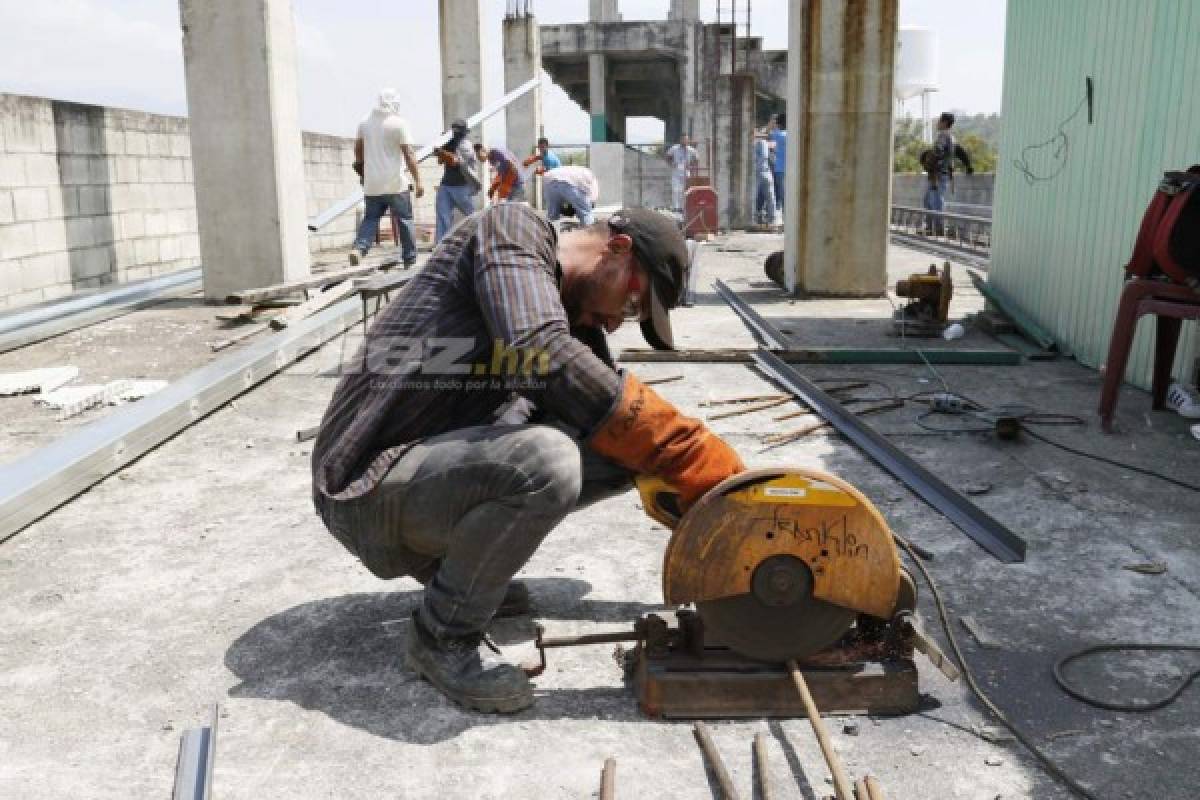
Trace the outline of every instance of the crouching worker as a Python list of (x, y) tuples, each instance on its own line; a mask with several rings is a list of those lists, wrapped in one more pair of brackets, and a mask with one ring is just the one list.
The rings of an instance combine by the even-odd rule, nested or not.
[(385, 579), (411, 575), (425, 586), (407, 641), (406, 664), (458, 704), (485, 712), (514, 712), (533, 704), (532, 684), (517, 666), (482, 660), (478, 649), (493, 616), (528, 611), (528, 591), (513, 579), (550, 532), (572, 511), (629, 487), (633, 475), (657, 476), (676, 488), (685, 508), (722, 480), (745, 469), (737, 454), (699, 421), (686, 417), (632, 374), (616, 370), (604, 337), (636, 314), (650, 344), (670, 348), (672, 340), (667, 312), (679, 300), (687, 254), (682, 236), (669, 218), (647, 209), (627, 209), (602, 222), (560, 235), (545, 218), (525, 204), (503, 203), (477, 213), (455, 228), (437, 247), (428, 262), (377, 317), (350, 373), (340, 378), (313, 450), (314, 503), (328, 530), (375, 575)]

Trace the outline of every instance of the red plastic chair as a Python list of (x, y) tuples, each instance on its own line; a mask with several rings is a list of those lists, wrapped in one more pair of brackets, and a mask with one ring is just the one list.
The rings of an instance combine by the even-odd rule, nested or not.
[(1122, 291), (1111, 338), (1098, 410), (1104, 431), (1111, 433), (1119, 391), (1126, 369), (1138, 319), (1145, 314), (1155, 314), (1156, 332), (1152, 387), (1152, 409), (1159, 410), (1164, 406), (1182, 322), (1187, 319), (1200, 319), (1200, 292), (1185, 286), (1154, 279), (1134, 278), (1127, 281)]

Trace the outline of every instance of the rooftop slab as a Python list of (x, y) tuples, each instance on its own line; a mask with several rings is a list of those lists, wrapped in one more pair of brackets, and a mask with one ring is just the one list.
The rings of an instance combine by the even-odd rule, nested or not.
[[(0, 796), (26, 798), (167, 796), (183, 728), (204, 724), (212, 702), (222, 705), (213, 795), (223, 798), (580, 798), (595, 793), (605, 757), (616, 756), (619, 797), (683, 798), (714, 796), (689, 724), (641, 719), (607, 646), (555, 651), (531, 710), (507, 718), (464, 713), (402, 668), (409, 613), (420, 599), (417, 583), (374, 579), (323, 530), (310, 505), (309, 449), (293, 433), (318, 421), (335, 382), (323, 374), (346, 344), (337, 339), (0, 545), (0, 719)], [(926, 547), (969, 663), (992, 698), (1069, 772), (1104, 798), (1190, 798), (1200, 779), (1200, 694), (1193, 689), (1163, 711), (1140, 716), (1097, 711), (1063, 695), (1049, 677), (1054, 659), (1085, 644), (1118, 639), (1200, 642), (1200, 555), (1195, 547), (1200, 498), (1161, 481), (1071, 455), (1030, 438), (1006, 444), (987, 436), (934, 434), (916, 425), (919, 406), (870, 417), (870, 424), (954, 486), (989, 486), (974, 500), (1030, 543), (1026, 563), (1003, 567), (841, 438), (823, 433), (765, 452), (760, 436), (791, 424), (771, 420), (780, 409), (713, 422), (751, 465), (796, 464), (831, 470), (864, 491), (897, 531)], [(1016, 745), (984, 741), (974, 731), (993, 722), (965, 691), (920, 662), (923, 711), (903, 718), (860, 719), (857, 736), (831, 720), (832, 737), (852, 776), (875, 775), (894, 798), (1057, 798), (1069, 796)], [(1091, 417), (1100, 386), (1096, 373), (1065, 359), (1013, 367), (798, 367), (808, 377), (878, 380), (871, 390), (908, 395), (946, 385), (985, 404), (1017, 402), (1085, 417), (1087, 426), (1044, 429), (1054, 440), (1184, 478), (1200, 475), (1200, 448), (1177, 415), (1151, 412), (1144, 392), (1125, 390), (1117, 419), (1123, 433), (1104, 437)], [(661, 604), (661, 560), (667, 532), (642, 514), (632, 493), (570, 516), (523, 571), (547, 630), (557, 635), (619, 629)], [(781, 237), (735, 233), (705, 247), (700, 302), (677, 313), (677, 332), (684, 347), (749, 347), (754, 344), (737, 319), (707, 288), (708, 278), (721, 277), (771, 320), (790, 319), (801, 341), (875, 347), (901, 344), (887, 333), (888, 300), (791, 300), (767, 284), (760, 265)], [(180, 303), (87, 328), (88, 341), (55, 340), (3, 355), (2, 370), (57, 365), (69, 354), (87, 375), (173, 377), (211, 359), (206, 342), (221, 335), (210, 308)], [(710, 725), (738, 786), (750, 796), (752, 734), (769, 733), (772, 777), (785, 796), (820, 797), (833, 791), (808, 723), (753, 720)], [(704, 400), (773, 391), (764, 380), (742, 365), (634, 364), (641, 377), (684, 376), (658, 389), (697, 416)], [(1193, 658), (1122, 658), (1077, 674), (1092, 690), (1119, 699), (1156, 694)], [(29, 426), (28, 398), (1, 399), (0, 441), (35, 444), (70, 426), (56, 423), (23, 440), (13, 430)], [(496, 641), (515, 660), (532, 657), (532, 620), (496, 624)], [(893, 247), (889, 256), (890, 281), (928, 266), (929, 257)], [(954, 317), (982, 306), (964, 274), (957, 269)], [(999, 645), (985, 650), (958, 623), (969, 614)], [(921, 610), (928, 629), (943, 642), (929, 592), (922, 587)], [(1165, 562), (1167, 573), (1145, 576), (1124, 567), (1149, 560)], [(947, 346), (997, 346), (979, 333)], [(616, 345), (644, 347), (635, 331), (621, 330)]]

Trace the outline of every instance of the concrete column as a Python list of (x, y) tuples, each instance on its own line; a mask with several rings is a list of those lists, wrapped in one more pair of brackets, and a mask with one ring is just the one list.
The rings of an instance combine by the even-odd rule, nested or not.
[(620, 143), (594, 143), (589, 146), (589, 167), (596, 176), (600, 191), (597, 206), (614, 205), (624, 205), (624, 169), (625, 147)]
[(694, 21), (699, 20), (700, 16), (699, 11), (699, 0), (671, 0), (670, 7), (668, 13), (668, 20), (679, 20)]
[(744, 228), (751, 223), (754, 193), (753, 144), (755, 97), (753, 76), (745, 74), (719, 76), (717, 80), (715, 109), (717, 126), (716, 162), (713, 178), (718, 198), (718, 220), (721, 228)]
[(592, 53), (588, 55), (589, 85), (589, 103), (591, 119), (591, 142), (604, 142), (608, 140), (607, 132), (608, 126), (606, 110), (607, 106), (607, 77), (606, 58), (603, 53)]
[(620, 21), (620, 16), (618, 10), (618, 0), (589, 0), (589, 21), (594, 22), (613, 22)]
[[(448, 129), (453, 120), (459, 118), (465, 119), (482, 109), (482, 81), (479, 0), (439, 0), (439, 31), (442, 73), (441, 77), (443, 129)], [(478, 141), (480, 131), (477, 127), (471, 131), (472, 140)]]
[[(503, 23), (504, 88), (507, 93), (537, 76), (541, 73), (541, 58), (540, 37), (536, 18), (532, 14), (504, 18)], [(542, 89), (537, 88), (509, 105), (506, 110), (507, 147), (523, 159), (530, 154), (542, 129)]]
[(790, 0), (787, 118), (788, 142), (786, 172), (785, 237), (785, 277), (789, 290), (817, 294), (851, 296), (879, 296), (886, 290), (886, 255), (891, 191), (893, 83), (898, 0), (862, 0), (853, 4), (838, 0)]
[(290, 0), (180, 0), (191, 144), (205, 298), (221, 301), (233, 291), (302, 278), (309, 274), (303, 155), (299, 122), (294, 28)]
[[(504, 18), (502, 25), (505, 93), (541, 74), (541, 57), (540, 36), (536, 17), (530, 13)], [(543, 129), (542, 104), (542, 93), (539, 87), (509, 105), (506, 110), (506, 144), (521, 160), (531, 154)], [(535, 180), (527, 187), (530, 203), (541, 208), (540, 182)]]

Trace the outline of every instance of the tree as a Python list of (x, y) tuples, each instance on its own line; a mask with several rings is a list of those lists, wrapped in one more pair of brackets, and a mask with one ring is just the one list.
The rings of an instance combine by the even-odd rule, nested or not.
[[(970, 115), (957, 113), (954, 131), (957, 141), (969, 155), (976, 173), (994, 173), (998, 157), (997, 148), (1000, 120), (997, 114)], [(894, 173), (919, 173), (923, 171), (920, 162), (920, 154), (932, 145), (922, 138), (922, 123), (908, 115), (896, 121), (894, 135)]]

